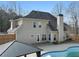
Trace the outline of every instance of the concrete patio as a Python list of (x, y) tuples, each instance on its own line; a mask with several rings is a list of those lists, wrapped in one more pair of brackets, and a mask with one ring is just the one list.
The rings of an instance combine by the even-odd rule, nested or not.
[[(34, 45), (36, 46), (42, 49), (44, 50), (40, 53), (42, 54), (50, 51), (59, 51), (64, 50), (72, 46), (79, 46), (79, 43), (75, 42), (66, 42), (68, 43), (56, 44), (50, 43), (38, 44)], [(36, 57), (36, 54), (34, 53), (27, 56), (28, 57)]]

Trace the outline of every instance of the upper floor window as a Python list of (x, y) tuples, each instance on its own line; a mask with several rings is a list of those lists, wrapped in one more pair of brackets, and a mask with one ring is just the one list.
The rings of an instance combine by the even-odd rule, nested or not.
[(39, 28), (43, 27), (42, 26), (40, 22), (38, 24)]
[(39, 28), (41, 28), (41, 25), (39, 25)]
[(33, 22), (33, 27), (36, 28), (36, 22)]

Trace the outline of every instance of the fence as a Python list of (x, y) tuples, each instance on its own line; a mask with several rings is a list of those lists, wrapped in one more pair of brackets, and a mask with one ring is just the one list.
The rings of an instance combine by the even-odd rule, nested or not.
[(72, 35), (71, 38), (73, 41), (79, 42), (79, 35)]
[(16, 39), (16, 34), (2, 34), (4, 35), (0, 35), (0, 44), (3, 44)]

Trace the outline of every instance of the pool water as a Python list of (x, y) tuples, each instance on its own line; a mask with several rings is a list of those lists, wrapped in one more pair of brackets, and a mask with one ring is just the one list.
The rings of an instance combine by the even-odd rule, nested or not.
[(79, 51), (77, 52), (71, 52), (67, 54), (67, 57), (79, 57)]
[(47, 52), (43, 54), (42, 53), (42, 57), (79, 57), (79, 46), (73, 46), (66, 49), (67, 50), (59, 51), (53, 51)]

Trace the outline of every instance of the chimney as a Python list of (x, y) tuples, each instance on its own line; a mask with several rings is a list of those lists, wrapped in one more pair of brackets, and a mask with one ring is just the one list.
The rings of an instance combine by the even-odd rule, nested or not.
[(64, 29), (63, 24), (64, 24), (63, 21), (63, 14), (59, 14), (57, 19), (57, 23), (58, 35), (59, 37), (58, 42), (63, 42), (64, 40), (64, 31), (63, 27)]

